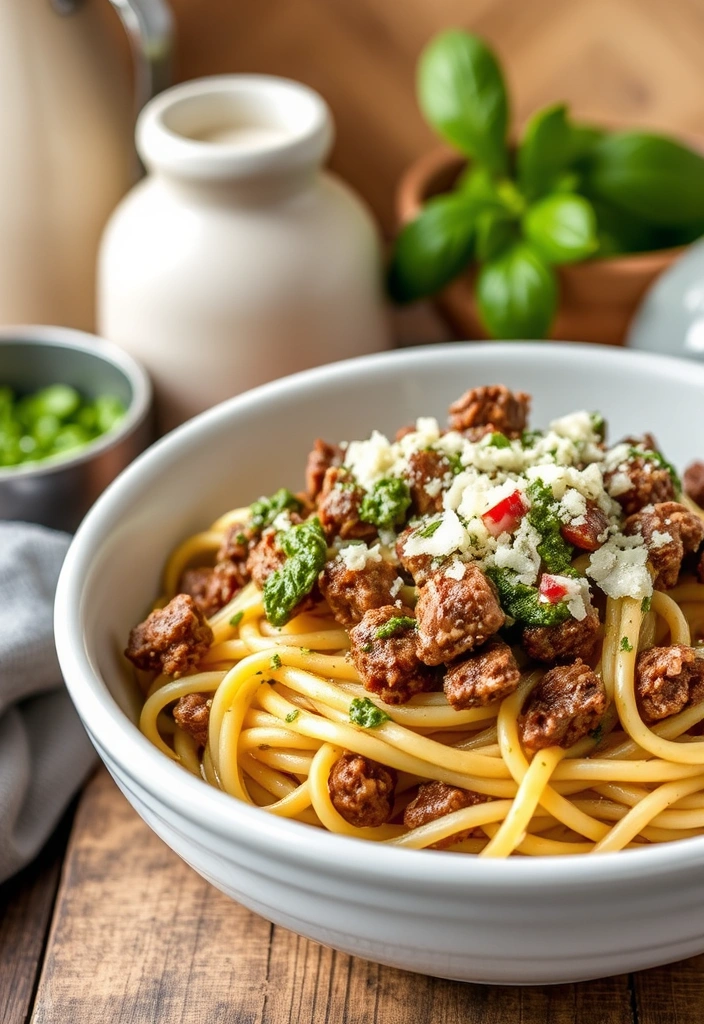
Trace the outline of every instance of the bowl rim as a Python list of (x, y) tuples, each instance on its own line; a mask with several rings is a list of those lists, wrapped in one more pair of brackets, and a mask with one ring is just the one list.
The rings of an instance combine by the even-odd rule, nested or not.
[[(431, 853), (440, 870), (429, 870), (429, 851), (396, 848), (336, 835), (266, 813), (206, 784), (160, 752), (122, 711), (91, 664), (82, 630), (83, 588), (93, 554), (112, 526), (130, 506), (153, 470), (197, 447), (199, 437), (253, 408), (287, 393), (305, 393), (351, 373), (365, 373), (401, 362), (419, 372), (426, 365), (457, 358), (460, 342), (391, 351), (334, 363), (279, 379), (230, 399), (192, 419), (151, 446), (117, 477), (87, 514), (71, 544), (58, 583), (55, 610), (55, 634), (57, 650), (66, 685), (88, 732), (106, 761), (112, 761), (138, 788), (199, 828), (246, 849), (306, 865), (325, 875), (363, 876), (366, 882), (394, 889), (422, 886), (423, 893), (447, 896), (470, 887), (516, 894), (549, 878), (552, 890), (597, 885), (640, 885), (666, 871), (670, 877), (699, 871), (704, 849), (704, 836), (651, 846), (640, 851), (607, 853), (594, 857), (530, 857), (499, 860), (455, 856), (438, 850)], [(681, 359), (583, 343), (518, 343), (527, 356), (544, 362), (569, 352), (576, 361), (608, 360), (614, 369), (640, 364), (658, 377), (694, 379), (704, 389), (704, 366)], [(464, 351), (477, 354), (516, 353), (516, 342), (467, 343)]]
[(152, 403), (152, 385), (147, 372), (138, 361), (112, 342), (88, 332), (72, 328), (41, 325), (0, 326), (0, 348), (14, 344), (27, 347), (40, 346), (85, 353), (96, 357), (118, 369), (129, 383), (132, 393), (132, 398), (123, 418), (115, 427), (77, 449), (74, 454), (58, 455), (34, 462), (28, 462), (12, 467), (0, 467), (0, 484), (10, 481), (51, 475), (93, 460), (97, 456), (117, 446), (141, 424), (148, 414)]

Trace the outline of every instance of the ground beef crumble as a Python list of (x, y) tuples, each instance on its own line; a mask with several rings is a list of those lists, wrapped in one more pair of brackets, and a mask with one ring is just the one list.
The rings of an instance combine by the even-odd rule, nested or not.
[(343, 451), (339, 445), (328, 443), (319, 438), (314, 441), (314, 446), (308, 456), (305, 475), (306, 483), (306, 491), (309, 498), (315, 500), (322, 489), (324, 478), (328, 469), (332, 467), (339, 467), (342, 462)]
[(413, 512), (417, 515), (427, 515), (442, 511), (444, 490), (451, 478), (451, 467), (447, 459), (442, 453), (429, 449), (413, 452), (408, 459), (408, 468), (406, 477), (409, 487)]
[(330, 467), (325, 474), (321, 491), (318, 498), (318, 515), (323, 529), (329, 540), (337, 536), (343, 539), (356, 539), (367, 540), (376, 536), (377, 530), (374, 525), (364, 522), (360, 519), (360, 508), (366, 492), (355, 483), (343, 469)]
[(431, 666), (448, 662), (481, 645), (505, 624), (505, 616), (500, 607), (493, 584), (476, 566), (467, 563), (463, 578), (459, 580), (448, 577), (438, 570), (420, 589), (416, 610), (418, 622), (418, 652), (422, 661)]
[(683, 478), (683, 488), (686, 494), (700, 507), (704, 508), (704, 462), (696, 461), (685, 470)]
[(392, 814), (397, 775), (393, 769), (355, 753), (347, 751), (332, 765), (328, 780), (328, 788), (333, 806), (347, 822), (355, 827), (377, 827), (387, 822)]
[(502, 385), (491, 385), (470, 389), (449, 407), (449, 422), (451, 429), (461, 432), (483, 427), (483, 432), (500, 432), (511, 438), (519, 437), (526, 428), (530, 404), (530, 395), (520, 391), (514, 393)]
[(503, 641), (498, 638), (493, 638), (470, 656), (454, 662), (448, 666), (443, 685), (448, 702), (457, 710), (485, 706), (495, 701), (503, 699), (515, 690), (520, 680), (520, 670), (510, 647)]
[(174, 676), (180, 675), (198, 664), (207, 651), (213, 639), (213, 633), (192, 597), (185, 594), (178, 594), (162, 609), (155, 609), (146, 619), (131, 630), (125, 654), (137, 668), (148, 671), (155, 671)]
[[(407, 806), (404, 813), (404, 825), (410, 829), (414, 829), (461, 809), (489, 801), (487, 796), (468, 790), (449, 785), (439, 781), (420, 784), (417, 795)], [(473, 835), (482, 834), (481, 830), (469, 829), (452, 834), (434, 845), (437, 850), (449, 846)]]
[(418, 633), (415, 628), (407, 626), (400, 628), (391, 636), (379, 638), (378, 632), (392, 620), (402, 617), (413, 619), (413, 610), (391, 606), (385, 606), (367, 611), (359, 624), (350, 630), (351, 657), (366, 689), (380, 696), (383, 701), (390, 704), (405, 704), (414, 694), (434, 689), (437, 683), (436, 674), (423, 663), (418, 656)]
[(668, 501), (645, 508), (626, 519), (623, 529), (625, 534), (642, 534), (649, 551), (649, 560), (656, 574), (654, 585), (657, 589), (669, 589), (677, 584), (684, 557), (696, 551), (704, 540), (704, 521), (696, 514), (677, 502)]
[(391, 605), (395, 602), (392, 592), (398, 582), (398, 574), (396, 568), (386, 561), (370, 561), (361, 569), (349, 569), (343, 559), (339, 557), (327, 562), (319, 577), (319, 586), (336, 620), (346, 627), (361, 621), (365, 613), (372, 609)]
[(636, 662), (635, 689), (639, 711), (644, 721), (649, 722), (657, 721), (677, 713), (690, 703), (695, 704), (704, 700), (704, 660), (697, 657), (693, 648), (679, 643), (666, 647), (654, 647), (639, 654)]
[(540, 662), (551, 663), (566, 661), (578, 658), (588, 661), (594, 654), (599, 636), (600, 623), (597, 611), (593, 607), (581, 621), (571, 617), (558, 625), (548, 626), (528, 626), (523, 629), (522, 644), (529, 657)]
[(527, 698), (519, 722), (519, 730), (523, 744), (529, 752), (557, 745), (563, 748), (568, 748), (597, 727), (607, 705), (607, 697), (603, 682), (580, 658), (571, 664), (557, 666), (548, 671)]
[(173, 707), (173, 717), (176, 723), (195, 740), (199, 746), (205, 746), (208, 740), (208, 733), (211, 699), (197, 693), (190, 693), (180, 698)]

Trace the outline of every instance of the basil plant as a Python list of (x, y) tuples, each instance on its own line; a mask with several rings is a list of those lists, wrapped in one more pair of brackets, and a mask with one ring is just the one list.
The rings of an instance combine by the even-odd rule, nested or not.
[(392, 299), (405, 303), (438, 291), (472, 264), (477, 264), (476, 299), (482, 321), (491, 336), (510, 339), (543, 337), (549, 332), (559, 298), (555, 266), (595, 258), (660, 249), (691, 242), (704, 233), (704, 158), (670, 138), (640, 131), (609, 131), (572, 121), (564, 104), (555, 104), (533, 114), (515, 148), (508, 145), (509, 101), (501, 68), (491, 49), (480, 38), (460, 30), (447, 30), (433, 39), (420, 57), (417, 79), (418, 96), (423, 115), (437, 133), (468, 159), (452, 191), (430, 198), (417, 218), (402, 228), (393, 248), (388, 283)]

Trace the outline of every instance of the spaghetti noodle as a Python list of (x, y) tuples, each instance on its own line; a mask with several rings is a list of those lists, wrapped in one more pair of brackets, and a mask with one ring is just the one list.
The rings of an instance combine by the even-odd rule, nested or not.
[(237, 799), (335, 833), (413, 849), (441, 848), (486, 857), (576, 855), (631, 848), (704, 834), (704, 739), (697, 738), (704, 715), (704, 668), (697, 645), (704, 625), (704, 584), (688, 571), (704, 537), (700, 510), (679, 495), (677, 477), (648, 438), (606, 448), (599, 419), (583, 412), (562, 418), (543, 432), (525, 432), (528, 397), (498, 387), (473, 389), (451, 408), (451, 430), (422, 419), (393, 443), (378, 435), (340, 448), (317, 443), (309, 464), (308, 498), (283, 492), (227, 514), (173, 552), (165, 569), (165, 593), (148, 619), (133, 630), (127, 653), (139, 669), (146, 696), (139, 728), (165, 755)]

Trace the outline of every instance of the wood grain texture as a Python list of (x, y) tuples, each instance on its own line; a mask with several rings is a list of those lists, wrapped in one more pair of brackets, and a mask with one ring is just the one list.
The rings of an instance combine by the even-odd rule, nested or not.
[(59, 879), (62, 862), (75, 807), (71, 807), (37, 859), (23, 871), (0, 886), (0, 1024), (24, 1024), (30, 1014)]
[(33, 1016), (33, 1024), (60, 1024), (71, 1019), (82, 1024), (172, 1022), (255, 1022), (259, 1024), (396, 1024), (505, 1024), (509, 1021), (539, 1024), (633, 1024), (628, 980), (625, 976), (589, 984), (530, 989), (495, 988), (450, 982), (411, 974), (341, 954), (273, 926), (228, 900), (181, 862), (137, 817), (104, 771), (92, 781), (82, 798), (67, 854)]
[(463, 26), (481, 33), (496, 47), (506, 70), (518, 125), (540, 105), (565, 100), (580, 117), (704, 134), (704, 63), (701, 58), (704, 35), (704, 0), (521, 0), (405, 0), (400, 4), (381, 0), (230, 0), (173, 0), (180, 36), (177, 66), (178, 78), (241, 71), (281, 74), (304, 81), (320, 91), (331, 105), (339, 131), (331, 165), (368, 200), (387, 231), (393, 230), (393, 192), (402, 170), (434, 142), (419, 113), (414, 95), (415, 65), (420, 50), (433, 33), (448, 26)]

